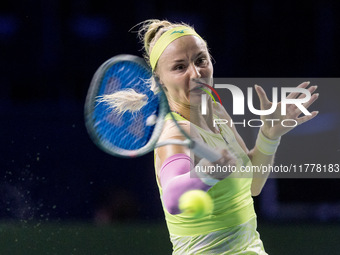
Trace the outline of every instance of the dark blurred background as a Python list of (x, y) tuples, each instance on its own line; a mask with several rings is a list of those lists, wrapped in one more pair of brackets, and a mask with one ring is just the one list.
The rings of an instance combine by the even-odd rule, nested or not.
[[(297, 1), (161, 1), (53, 0), (21, 0), (15, 1), (2, 1), (0, 5), (0, 111), (2, 122), (0, 136), (0, 220), (41, 221), (83, 220), (104, 223), (133, 220), (162, 221), (163, 215), (154, 175), (152, 153), (137, 159), (121, 159), (110, 156), (99, 150), (91, 141), (84, 126), (83, 111), (85, 97), (93, 74), (99, 65), (112, 56), (123, 53), (142, 55), (142, 45), (138, 41), (136, 33), (128, 31), (136, 24), (150, 18), (166, 19), (177, 22), (183, 21), (192, 25), (207, 41), (215, 61), (214, 70), (215, 77), (306, 77), (310, 79), (317, 77), (338, 77), (340, 64), (340, 39), (339, 18), (340, 2), (323, 0), (303, 2)], [(324, 180), (291, 179), (285, 180), (270, 180), (262, 198), (256, 198), (258, 213), (262, 219), (275, 220), (284, 218), (288, 220), (339, 221), (340, 217), (340, 179)], [(339, 163), (340, 133), (338, 100), (340, 87), (328, 87), (323, 92), (332, 96), (332, 101), (321, 95), (318, 104), (327, 113), (325, 125), (315, 131), (289, 135), (280, 150), (283, 156), (278, 155), (278, 162), (290, 162), (289, 153), (292, 147), (292, 158), (299, 151), (305, 164), (312, 159), (318, 163)], [(280, 210), (285, 210), (286, 217), (280, 214)]]

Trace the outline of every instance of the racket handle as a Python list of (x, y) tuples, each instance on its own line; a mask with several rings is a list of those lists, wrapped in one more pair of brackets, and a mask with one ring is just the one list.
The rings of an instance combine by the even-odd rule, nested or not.
[(211, 162), (214, 162), (218, 160), (223, 156), (215, 150), (214, 150), (209, 147), (204, 143), (199, 141), (192, 141), (191, 149), (197, 156), (201, 158), (205, 158)]

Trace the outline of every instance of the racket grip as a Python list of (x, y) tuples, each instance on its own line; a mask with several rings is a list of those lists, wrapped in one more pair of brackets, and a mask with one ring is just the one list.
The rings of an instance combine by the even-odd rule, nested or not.
[(218, 160), (223, 156), (215, 150), (214, 150), (209, 147), (204, 143), (199, 141), (192, 141), (191, 149), (197, 156), (201, 158), (205, 158), (211, 162), (214, 162)]

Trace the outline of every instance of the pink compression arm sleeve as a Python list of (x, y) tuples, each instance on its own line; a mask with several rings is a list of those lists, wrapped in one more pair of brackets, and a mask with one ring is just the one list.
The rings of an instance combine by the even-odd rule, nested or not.
[(161, 168), (160, 173), (160, 180), (162, 188), (163, 193), (162, 197), (164, 205), (170, 214), (179, 214), (180, 210), (178, 206), (180, 196), (189, 190), (198, 189), (205, 191), (212, 187), (202, 182), (198, 177), (196, 178), (190, 176), (190, 171), (192, 167), (192, 162), (190, 157), (185, 154), (176, 154), (166, 159)]

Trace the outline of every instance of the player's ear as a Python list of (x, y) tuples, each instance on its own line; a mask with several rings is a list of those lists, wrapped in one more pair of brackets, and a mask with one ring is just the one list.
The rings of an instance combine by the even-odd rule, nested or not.
[(166, 85), (165, 87), (164, 83), (160, 83), (163, 90), (166, 92), (168, 91)]
[(155, 79), (155, 80), (162, 88), (165, 92), (167, 92), (167, 88), (166, 87), (157, 73), (154, 73), (153, 75)]

